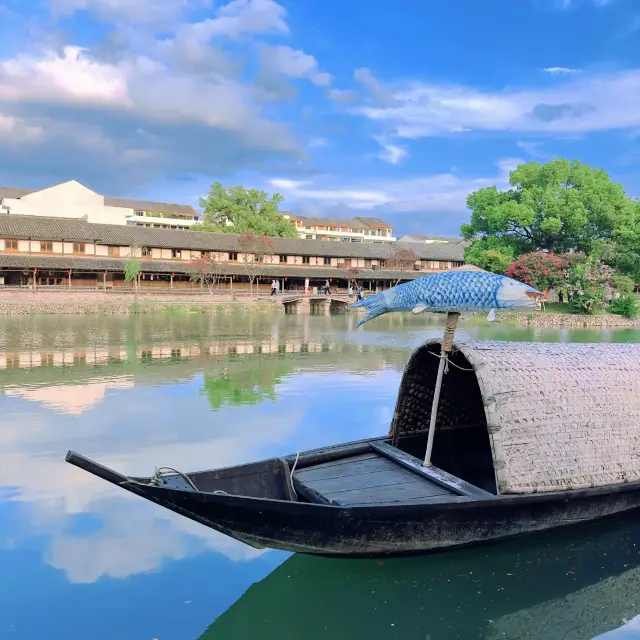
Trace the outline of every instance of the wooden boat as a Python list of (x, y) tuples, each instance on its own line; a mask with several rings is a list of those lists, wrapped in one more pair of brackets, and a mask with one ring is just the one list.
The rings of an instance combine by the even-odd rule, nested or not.
[(391, 556), (488, 542), (603, 518), (640, 507), (640, 345), (482, 342), (455, 344), (442, 388), (431, 465), (422, 466), (441, 342), (431, 340), (414, 352), (404, 372), (390, 433), (384, 436), (228, 468), (184, 474), (175, 470), (159, 471), (152, 477), (127, 477), (75, 453), (67, 453), (67, 461), (118, 486), (252, 546), (328, 556)]

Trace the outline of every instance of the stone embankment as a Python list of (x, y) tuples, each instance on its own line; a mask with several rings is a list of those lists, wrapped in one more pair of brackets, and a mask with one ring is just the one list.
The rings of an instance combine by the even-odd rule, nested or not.
[(576, 314), (564, 314), (545, 312), (523, 313), (510, 313), (508, 312), (499, 314), (499, 319), (505, 322), (511, 322), (521, 325), (555, 328), (595, 328), (618, 327), (640, 327), (640, 318), (633, 320), (628, 319), (621, 316), (607, 313), (589, 316)]
[(132, 295), (95, 292), (65, 292), (0, 291), (0, 315), (31, 315), (40, 314), (71, 315), (120, 315), (163, 312), (170, 313), (198, 313), (267, 312), (284, 313), (283, 305), (270, 301), (250, 299), (245, 296), (234, 297), (230, 295), (215, 296), (203, 295), (141, 295), (136, 298)]

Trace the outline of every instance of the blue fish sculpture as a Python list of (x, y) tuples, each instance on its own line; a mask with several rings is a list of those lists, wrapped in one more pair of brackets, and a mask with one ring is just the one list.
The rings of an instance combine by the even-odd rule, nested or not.
[(409, 282), (401, 284), (350, 305), (350, 308), (366, 308), (366, 313), (357, 326), (361, 325), (376, 317), (389, 312), (470, 312), (491, 311), (489, 319), (493, 319), (495, 310), (531, 310), (541, 308), (537, 298), (542, 294), (534, 288), (505, 276), (483, 271), (460, 270), (431, 274)]

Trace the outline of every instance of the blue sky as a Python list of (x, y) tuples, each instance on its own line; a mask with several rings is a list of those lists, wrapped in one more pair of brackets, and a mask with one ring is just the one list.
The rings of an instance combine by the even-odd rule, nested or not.
[(634, 196), (640, 196), (640, 4), (635, 0), (348, 0), (231, 0), (135, 0), (4, 0), (0, 15), (4, 27), (0, 47), (0, 184), (36, 188), (72, 178), (108, 195), (142, 197), (195, 204), (213, 180), (280, 191), (285, 198), (285, 207), (299, 213), (338, 216), (377, 215), (393, 223), (398, 232), (455, 233), (466, 217), (465, 196), (485, 184), (507, 185), (508, 171), (522, 161), (573, 157), (604, 168)]

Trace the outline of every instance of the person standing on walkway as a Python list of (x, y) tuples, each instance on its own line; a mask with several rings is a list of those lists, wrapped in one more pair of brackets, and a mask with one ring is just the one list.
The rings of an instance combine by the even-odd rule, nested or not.
[(305, 289), (305, 295), (309, 295), (309, 286), (310, 282), (308, 276), (307, 278), (306, 276), (304, 285)]
[(271, 296), (275, 296), (276, 294), (276, 280), (274, 279), (271, 284)]
[(330, 283), (328, 279), (325, 282), (325, 295), (331, 295), (330, 287)]

